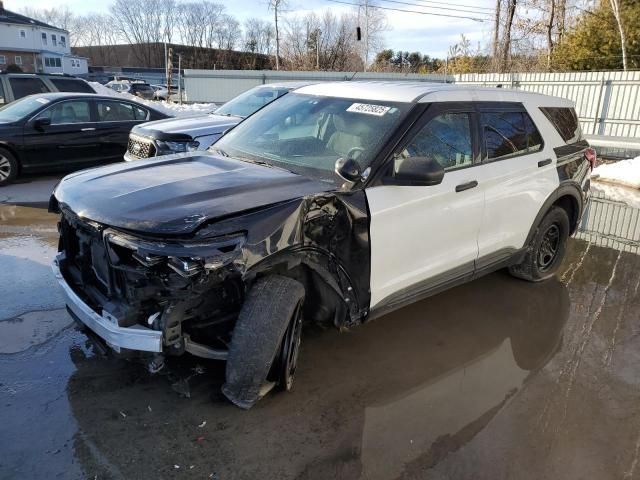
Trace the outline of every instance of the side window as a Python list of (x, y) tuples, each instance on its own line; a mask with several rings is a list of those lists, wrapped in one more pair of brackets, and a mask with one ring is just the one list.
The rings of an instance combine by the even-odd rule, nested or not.
[(38, 115), (38, 118), (49, 118), (51, 121), (51, 125), (55, 125), (79, 123), (91, 123), (89, 102), (85, 100), (77, 100), (75, 101), (64, 101), (52, 106)]
[(95, 92), (88, 83), (82, 80), (74, 79), (62, 78), (58, 78), (50, 77), (49, 79), (56, 88), (61, 92), (68, 92), (91, 93), (95, 93)]
[(415, 136), (404, 149), (396, 156), (394, 168), (396, 173), (405, 159), (413, 157), (425, 157), (435, 160), (447, 171), (453, 170), (472, 165), (471, 117), (469, 113), (443, 113), (430, 120)]
[(481, 114), (481, 119), (487, 153), (487, 159), (492, 160), (534, 152), (540, 150), (543, 142), (540, 134), (527, 112), (486, 112)]
[(9, 79), (9, 82), (14, 95), (14, 99), (18, 99), (28, 95), (40, 93), (45, 93), (49, 91), (48, 87), (44, 83), (41, 79), (32, 77), (15, 77)]
[(113, 101), (97, 101), (98, 121), (108, 122), (111, 121), (128, 121), (145, 120), (147, 117), (147, 111), (140, 107), (128, 103)]
[(582, 133), (579, 121), (575, 109), (571, 108), (540, 107), (540, 109), (553, 125), (564, 141), (568, 144), (582, 140)]

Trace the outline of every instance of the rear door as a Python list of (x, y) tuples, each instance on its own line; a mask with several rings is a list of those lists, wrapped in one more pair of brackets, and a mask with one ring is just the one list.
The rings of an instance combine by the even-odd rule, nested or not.
[(430, 186), (405, 186), (393, 184), (393, 173), (379, 185), (366, 190), (371, 219), (370, 229), (371, 245), (371, 308), (393, 305), (413, 296), (422, 294), (451, 282), (471, 277), (478, 252), (477, 244), (484, 205), (483, 193), (478, 187), (479, 148), (477, 140), (476, 115), (472, 104), (446, 104), (432, 104), (394, 155), (393, 172), (398, 171), (403, 161), (410, 157), (426, 157), (437, 160), (445, 171), (442, 184)]
[(521, 103), (488, 103), (478, 103), (483, 156), (482, 165), (477, 168), (485, 180), (480, 186), (485, 196), (485, 207), (478, 242), (479, 256), (477, 268), (482, 268), (506, 259), (523, 246), (535, 218), (544, 202), (558, 185), (558, 177), (553, 160), (555, 156), (551, 145), (545, 144), (536, 123), (543, 121), (539, 110), (531, 108), (529, 113)]
[[(90, 164), (96, 162), (100, 154), (100, 143), (96, 133), (92, 101), (85, 99), (62, 100), (39, 113), (25, 124), (23, 135), (24, 141), (24, 148), (30, 164), (37, 168), (53, 167), (72, 168), (80, 164)], [(40, 118), (48, 118), (52, 124), (36, 128), (36, 120)]]
[(101, 146), (100, 154), (102, 161), (117, 161), (122, 160), (127, 149), (127, 145), (129, 134), (134, 125), (148, 121), (149, 115), (149, 111), (142, 106), (129, 102), (117, 100), (96, 100), (97, 123), (96, 127)]

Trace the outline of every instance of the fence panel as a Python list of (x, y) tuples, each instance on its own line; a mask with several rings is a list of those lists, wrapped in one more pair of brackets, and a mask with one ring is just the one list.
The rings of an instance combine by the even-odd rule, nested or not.
[(612, 71), (606, 72), (527, 73), (499, 74), (467, 74), (454, 76), (456, 84), (468, 84), (488, 86), (496, 86), (500, 84), (505, 88), (513, 88), (567, 98), (576, 103), (576, 108), (584, 133), (592, 135), (640, 138), (640, 71), (629, 72)]

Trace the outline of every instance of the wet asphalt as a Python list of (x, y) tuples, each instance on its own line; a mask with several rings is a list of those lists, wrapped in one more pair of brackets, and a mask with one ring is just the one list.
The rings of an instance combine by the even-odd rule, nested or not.
[(165, 478), (266, 479), (640, 479), (640, 257), (635, 240), (608, 232), (592, 232), (570, 241), (568, 255), (557, 278), (538, 284), (523, 283), (501, 271), (422, 301), (346, 333), (310, 327), (305, 332), (295, 387), (289, 394), (270, 394), (250, 411), (241, 411), (224, 400), (219, 391), (223, 378), (223, 364), (189, 357), (173, 358), (162, 372), (153, 376), (139, 363), (104, 356), (73, 326), (48, 266), (57, 247), (56, 218), (41, 208), (1, 204), (0, 219), (0, 479), (161, 479)]

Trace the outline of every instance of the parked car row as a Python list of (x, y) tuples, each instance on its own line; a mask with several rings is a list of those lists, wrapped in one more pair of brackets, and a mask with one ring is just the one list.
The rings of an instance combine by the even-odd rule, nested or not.
[[(293, 89), (305, 84), (293, 83), (265, 85), (250, 90), (229, 101), (210, 114), (183, 118), (172, 118), (148, 105), (125, 99), (94, 94), (46, 93), (26, 97), (0, 108), (0, 186), (10, 183), (21, 173), (63, 171), (125, 160), (132, 160), (195, 150), (205, 150), (226, 131), (260, 108)], [(123, 81), (120, 85), (137, 86)]]
[(61, 171), (120, 161), (126, 146), (130, 130), (137, 124), (164, 118), (168, 116), (140, 103), (123, 99), (93, 94), (59, 93), (46, 93), (22, 98), (0, 109), (0, 186), (10, 183), (21, 173)]
[[(422, 298), (504, 267), (517, 278), (538, 282), (551, 277), (560, 268), (568, 237), (577, 230), (588, 199), (595, 153), (584, 140), (573, 104), (563, 99), (513, 90), (397, 82), (344, 82), (307, 85), (290, 92), (282, 87), (255, 91), (218, 109), (202, 133), (181, 130), (174, 120), (141, 125), (131, 133), (145, 147), (127, 152), (139, 159), (174, 152), (184, 153), (85, 170), (63, 178), (49, 201), (50, 211), (60, 214), (60, 242), (53, 268), (73, 317), (106, 349), (147, 354), (150, 371), (161, 369), (166, 356), (188, 354), (226, 361), (226, 378), (221, 392), (237, 406), (248, 409), (273, 388), (290, 391), (299, 359), (303, 322), (319, 322), (347, 329)], [(198, 139), (219, 135), (232, 123), (237, 125), (202, 153)]]

